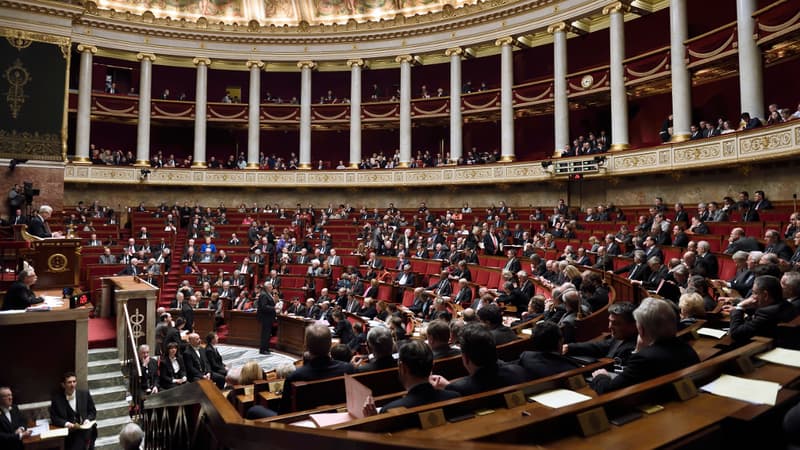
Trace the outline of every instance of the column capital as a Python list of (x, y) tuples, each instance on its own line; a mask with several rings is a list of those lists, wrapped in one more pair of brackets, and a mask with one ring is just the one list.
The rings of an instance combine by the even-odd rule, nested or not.
[(395, 60), (396, 62), (401, 63), (405, 62), (407, 63), (411, 63), (415, 60), (413, 56), (409, 54), (404, 54), (406, 55), (401, 55), (396, 57)]
[(511, 45), (515, 43), (515, 38), (514, 38), (510, 36), (506, 36), (508, 37), (503, 37), (495, 40), (494, 46), (498, 46)]
[(547, 31), (549, 34), (553, 34), (557, 32), (564, 32), (567, 30), (567, 26), (566, 22), (558, 22), (547, 27)]
[(256, 67), (259, 69), (263, 68), (264, 66), (265, 65), (263, 61), (257, 60), (248, 60), (245, 64), (248, 69), (253, 69), (251, 68)]
[(96, 54), (97, 52), (97, 47), (92, 45), (84, 44), (79, 44), (76, 49), (80, 52), (91, 52), (92, 54)]
[(450, 57), (454, 56), (452, 55), (463, 56), (465, 52), (461, 47), (452, 47), (454, 48), (449, 48), (445, 50), (445, 55), (449, 57)]
[(204, 57), (195, 57), (192, 61), (193, 64), (197, 66), (198, 65), (202, 64), (208, 66), (212, 65), (212, 61), (208, 58)]
[(153, 62), (156, 60), (156, 55), (151, 53), (147, 53), (139, 52), (141, 53), (137, 53), (136, 58), (141, 61), (145, 59), (147, 59)]
[(627, 4), (621, 1), (616, 1), (604, 7), (602, 11), (602, 15), (607, 15), (618, 12), (625, 13), (631, 11), (630, 5)]
[(305, 61), (301, 61), (297, 62), (297, 67), (301, 69), (307, 68), (312, 69), (312, 70), (316, 68), (317, 64), (313, 61), (307, 60), (303, 60)]
[(348, 59), (346, 62), (347, 67), (352, 69), (355, 66), (364, 68), (368, 65), (366, 60), (365, 60), (361, 58), (357, 58), (355, 59)]

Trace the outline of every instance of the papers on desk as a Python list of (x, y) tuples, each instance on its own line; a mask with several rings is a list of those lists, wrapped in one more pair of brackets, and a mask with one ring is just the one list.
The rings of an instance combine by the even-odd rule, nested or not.
[(697, 334), (704, 336), (711, 337), (716, 339), (720, 339), (726, 335), (727, 331), (710, 328), (706, 328), (704, 327), (697, 330)]
[(41, 439), (45, 439), (57, 437), (64, 437), (68, 436), (69, 432), (68, 428), (57, 428), (53, 429), (46, 429), (40, 433)]
[(366, 403), (367, 397), (372, 397), (372, 391), (366, 386), (358, 381), (350, 375), (345, 374), (345, 384), (347, 412), (337, 413), (326, 413), (310, 414), (309, 419), (292, 423), (291, 425), (295, 426), (311, 428), (323, 427), (346, 422), (364, 417), (363, 408)]
[(800, 368), (800, 351), (781, 348), (776, 348), (772, 350), (756, 356), (757, 358), (772, 363), (784, 365), (792, 367)]
[(45, 303), (41, 303), (41, 304), (35, 306), (31, 306), (26, 309), (26, 311), (35, 312), (49, 311), (51, 310), (51, 306)]
[(781, 384), (777, 383), (760, 380), (755, 380), (723, 374), (715, 380), (701, 387), (701, 390), (717, 395), (735, 399), (755, 404), (763, 404), (775, 406), (778, 392), (781, 388)]
[(19, 309), (21, 310), (8, 310), (0, 311), (0, 315), (8, 315), (25, 313), (27, 311), (23, 309)]
[(48, 296), (46, 295), (41, 297), (43, 298), (45, 304), (51, 307), (60, 307), (64, 306), (64, 303), (62, 298), (57, 296)]
[(521, 333), (525, 335), (532, 336), (533, 329), (531, 328), (525, 328), (521, 330)]
[(591, 400), (591, 397), (577, 392), (565, 389), (557, 389), (530, 397), (530, 399), (545, 406), (552, 408), (559, 408), (567, 406), (589, 400)]

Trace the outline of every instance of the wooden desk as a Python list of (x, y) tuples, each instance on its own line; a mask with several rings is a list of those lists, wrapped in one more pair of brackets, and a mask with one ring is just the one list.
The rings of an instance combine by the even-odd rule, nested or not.
[(137, 347), (142, 344), (147, 344), (151, 349), (155, 348), (156, 305), (159, 288), (138, 278), (130, 276), (118, 276), (102, 278), (103, 290), (101, 310), (105, 318), (110, 312), (110, 306), (113, 300), (114, 309), (116, 313), (117, 345), (120, 361), (127, 361), (125, 333), (119, 332), (126, 327), (124, 309), (126, 305), (131, 318), (132, 329)]
[[(63, 307), (43, 312), (25, 312), (13, 314), (0, 314), (0, 342), (5, 344), (0, 346), (0, 360), (8, 362), (8, 370), (0, 371), (0, 385), (13, 386), (15, 398), (25, 403), (37, 402), (50, 400), (51, 388), (57, 386), (63, 373), (73, 370), (76, 374), (79, 389), (88, 389), (88, 318), (91, 307), (69, 309), (68, 301)], [(52, 292), (34, 291), (41, 295), (61, 295), (61, 289)]]
[(226, 339), (226, 344), (242, 345), (259, 348), (260, 344), (260, 338), (261, 326), (256, 313), (234, 310), (227, 310), (224, 312), (226, 322), (228, 326), (229, 333)]
[[(200, 335), (201, 339), (204, 339), (208, 332), (216, 330), (215, 314), (215, 310), (204, 308), (199, 308), (194, 310), (194, 332)], [(173, 318), (182, 317), (181, 309), (170, 309), (169, 311)]]
[(305, 331), (306, 327), (314, 322), (313, 320), (281, 314), (277, 316), (278, 332), (278, 338), (277, 349), (299, 355), (303, 354), (305, 350)]
[(54, 437), (46, 439), (43, 439), (39, 436), (25, 438), (23, 441), (24, 450), (48, 450), (53, 449), (64, 450), (65, 446), (65, 437)]

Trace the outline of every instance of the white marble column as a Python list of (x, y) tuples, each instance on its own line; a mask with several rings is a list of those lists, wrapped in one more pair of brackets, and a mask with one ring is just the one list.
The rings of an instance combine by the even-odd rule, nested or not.
[(603, 13), (609, 15), (610, 23), (610, 64), (609, 68), (610, 76), (611, 122), (611, 151), (617, 151), (629, 148), (628, 116), (627, 109), (627, 98), (624, 73), (625, 43), (624, 15), (629, 6), (621, 2), (616, 2), (603, 9)]
[(253, 170), (259, 168), (260, 144), (260, 92), (261, 70), (264, 66), (263, 61), (253, 60), (245, 62), (250, 73), (249, 84), (248, 115), (248, 139), (247, 162), (247, 169)]
[(410, 55), (402, 55), (395, 58), (400, 64), (400, 70), (401, 74), (400, 81), (400, 117), (399, 144), (400, 158), (399, 167), (408, 167), (411, 161), (411, 135), (412, 131), (411, 126), (411, 63), (414, 58)]
[(766, 121), (764, 109), (763, 88), (763, 77), (762, 73), (763, 61), (761, 51), (754, 38), (755, 28), (755, 21), (752, 16), (757, 6), (756, 0), (736, 0), (738, 44), (739, 78), (741, 106), (741, 112), (749, 112), (750, 116)]
[(462, 131), (461, 70), (461, 59), (464, 52), (462, 48), (457, 47), (448, 49), (444, 52), (450, 59), (450, 158), (450, 162), (455, 164), (462, 155), (462, 142), (463, 138)]
[(312, 101), (311, 84), (311, 70), (317, 66), (313, 61), (301, 61), (296, 64), (301, 70), (301, 87), (300, 110), (299, 163), (298, 168), (304, 170), (311, 170), (311, 105)]
[(511, 37), (505, 37), (496, 40), (494, 44), (501, 47), (501, 72), (500, 76), (501, 84), (501, 91), (500, 95), (501, 103), (501, 162), (511, 162), (515, 160), (515, 142), (513, 100), (513, 53), (512, 44), (515, 40)]
[(97, 52), (97, 48), (95, 46), (79, 44), (77, 48), (81, 55), (80, 61), (78, 101), (76, 125), (76, 141), (75, 158), (73, 162), (86, 164), (90, 163), (90, 130), (91, 124), (90, 120), (91, 108), (92, 80), (92, 66), (93, 54)]
[(346, 62), (351, 72), (350, 114), (350, 128), (349, 161), (349, 167), (353, 169), (358, 168), (362, 156), (361, 139), (362, 135), (361, 126), (361, 100), (362, 92), (361, 71), (365, 64), (364, 59), (351, 59)]
[(150, 126), (152, 93), (151, 89), (152, 83), (152, 65), (156, 58), (155, 54), (147, 53), (139, 53), (135, 56), (140, 60), (139, 107), (137, 133), (136, 159), (135, 166), (145, 167), (149, 165), (151, 124)]
[(691, 112), (691, 84), (690, 75), (686, 65), (685, 48), (684, 42), (688, 39), (688, 29), (686, 0), (670, 0), (670, 42), (672, 98), (673, 132), (672, 141), (678, 142), (688, 140), (690, 136), (690, 126), (692, 121)]
[(560, 156), (561, 152), (567, 149), (569, 145), (569, 113), (567, 79), (567, 56), (566, 25), (563, 21), (548, 27), (548, 32), (553, 34), (554, 42), (554, 124), (555, 138), (554, 142), (555, 146), (554, 156)]
[(193, 64), (197, 66), (196, 77), (195, 123), (194, 150), (193, 162), (192, 167), (199, 168), (206, 168), (206, 132), (207, 110), (207, 89), (208, 67), (211, 63), (210, 58), (193, 58)]

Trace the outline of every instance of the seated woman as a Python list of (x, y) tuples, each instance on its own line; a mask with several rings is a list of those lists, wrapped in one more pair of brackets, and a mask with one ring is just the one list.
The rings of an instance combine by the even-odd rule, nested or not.
[(183, 359), (178, 353), (178, 344), (174, 342), (167, 343), (167, 353), (166, 357), (162, 358), (159, 365), (159, 389), (164, 390), (187, 383), (187, 379)]
[(678, 327), (679, 330), (686, 328), (697, 322), (698, 319), (701, 319), (705, 316), (706, 310), (704, 306), (704, 298), (699, 294), (695, 292), (681, 295), (678, 306), (679, 308), (680, 321)]

